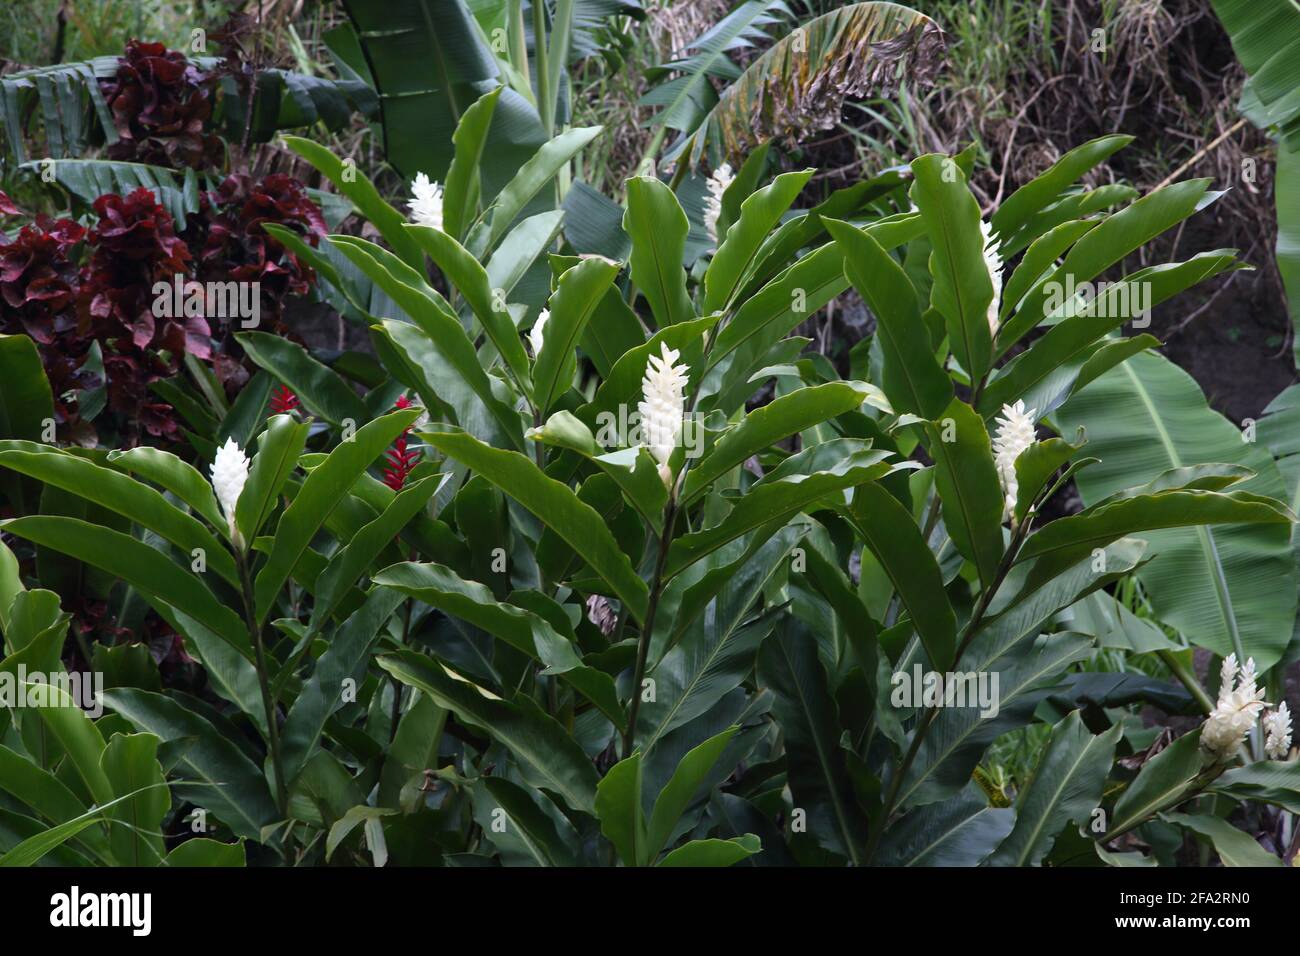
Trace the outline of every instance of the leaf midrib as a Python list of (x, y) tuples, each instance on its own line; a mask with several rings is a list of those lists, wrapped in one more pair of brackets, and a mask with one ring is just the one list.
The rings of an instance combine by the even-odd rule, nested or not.
[[(1214, 585), (1214, 595), (1239, 661), (1246, 658), (1237, 618), (1212, 532), (1209, 528), (1202, 525), (1196, 527), (1198, 540)], [(1121, 366), (1130, 381), (1153, 425), (1173, 468), (1183, 467), (1183, 462), (1162, 419), (1158, 414), (1148, 391), (1133, 371), (1129, 363), (1125, 363)]]

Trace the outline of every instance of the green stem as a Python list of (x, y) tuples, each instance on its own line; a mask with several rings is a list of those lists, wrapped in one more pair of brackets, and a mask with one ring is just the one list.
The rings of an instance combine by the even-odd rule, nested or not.
[(633, 752), (636, 725), (642, 693), (641, 687), (647, 663), (649, 645), (652, 639), (662, 585), (663, 574), (678, 506), (675, 495), (665, 511), (664, 528), (660, 538), (646, 616), (639, 636), (637, 654), (633, 675), (631, 699), (629, 705), (627, 727), (624, 734), (622, 756), (625, 760)]
[[(987, 610), (1013, 564), (1031, 522), (1031, 517), (1027, 516), (1025, 521), (1014, 528), (1010, 542), (990, 585), (981, 595), (960, 636), (953, 659), (954, 668), (977, 632)], [(915, 759), (923, 740), (938, 714), (938, 707), (931, 707), (924, 711), (919, 720), (910, 745), (901, 764), (891, 780), (878, 825), (870, 837), (865, 858), (870, 863), (894, 808), (902, 782)]]
[(511, 0), (509, 14), (511, 52), (510, 57), (515, 68), (526, 81), (529, 67), (526, 45), (526, 35), (522, 9), (522, 0)]
[(256, 620), (255, 593), (245, 554), (236, 546), (236, 560), (242, 590), (246, 624), (255, 650), (257, 675), (264, 709), (276, 792), (277, 806), (282, 817), (288, 818), (288, 801), (286, 781), (280, 749), (277, 713), (270, 692), (269, 675), (261, 629)]
[(548, 139), (552, 136), (554, 117), (554, 107), (549, 86), (546, 21), (544, 0), (532, 0), (534, 43), (534, 60), (538, 106), (544, 132)]
[[(628, 724), (623, 741), (623, 758), (630, 756), (634, 745), (635, 729), (641, 695), (641, 683), (644, 676), (662, 585), (663, 573), (670, 544), (680, 505), (678, 495), (693, 460), (688, 456), (683, 462), (681, 475), (676, 476), (670, 500), (666, 508), (646, 614), (639, 638), (637, 657), (633, 675), (632, 696), (629, 706)], [(706, 337), (701, 365), (706, 370), (700, 374), (684, 417), (689, 418), (694, 414), (700, 397), (699, 390), (708, 369), (707, 361), (721, 322), (710, 329)]]
[(1189, 691), (1202, 711), (1207, 714), (1213, 710), (1214, 703), (1195, 676), (1177, 657), (1173, 652), (1165, 649), (1159, 649), (1158, 655), (1172, 673)]

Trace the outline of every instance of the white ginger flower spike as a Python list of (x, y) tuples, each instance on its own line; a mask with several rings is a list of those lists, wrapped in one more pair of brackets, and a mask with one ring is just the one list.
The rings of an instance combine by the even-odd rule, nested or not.
[(1018, 494), (1018, 482), (1015, 471), (1015, 460), (1036, 441), (1035, 423), (1036, 409), (1025, 410), (1023, 401), (1018, 401), (1013, 405), (1003, 405), (1002, 416), (997, 421), (997, 429), (992, 442), (996, 469), (1005, 494), (1004, 520), (1013, 514)]
[(218, 448), (211, 471), (212, 484), (219, 504), (227, 520), (231, 538), (236, 547), (243, 548), (243, 542), (236, 524), (236, 507), (249, 475), (249, 459), (232, 437), (228, 438), (225, 444)]
[(1201, 744), (1215, 759), (1224, 760), (1232, 756), (1245, 740), (1260, 714), (1269, 705), (1263, 698), (1263, 689), (1257, 687), (1254, 660), (1250, 658), (1239, 671), (1235, 654), (1231, 654), (1224, 660), (1221, 671), (1221, 683), (1217, 704), (1203, 725)]
[(722, 200), (723, 196), (734, 180), (735, 176), (729, 163), (725, 163), (712, 173), (707, 182), (708, 195), (705, 200), (704, 213), (704, 220), (706, 228), (711, 239), (715, 244), (718, 240), (717, 226), (722, 210)]
[(642, 384), (643, 399), (638, 405), (642, 444), (648, 447), (653, 457), (659, 464), (659, 473), (666, 486), (672, 487), (673, 474), (668, 462), (681, 437), (685, 404), (684, 391), (689, 367), (675, 364), (681, 353), (671, 349), (665, 343), (661, 343), (661, 356), (649, 356)]
[(425, 173), (418, 173), (411, 185), (413, 200), (408, 204), (413, 221), (418, 224), (443, 231), (443, 189), (436, 183), (431, 181)]
[(1280, 702), (1276, 709), (1265, 716), (1263, 720), (1264, 729), (1266, 733), (1265, 752), (1270, 759), (1283, 760), (1288, 756), (1291, 747), (1292, 727), (1289, 711), (1286, 702)]
[(1003, 283), (1002, 269), (1003, 264), (998, 251), (999, 241), (993, 234), (991, 224), (981, 221), (981, 229), (984, 240), (984, 260), (990, 276), (994, 294), (987, 312), (987, 318), (991, 334), (996, 335), (999, 327), (999, 316)]
[(544, 342), (544, 328), (550, 317), (549, 309), (542, 309), (533, 325), (528, 332), (528, 339), (533, 351), (534, 360), (540, 355)]

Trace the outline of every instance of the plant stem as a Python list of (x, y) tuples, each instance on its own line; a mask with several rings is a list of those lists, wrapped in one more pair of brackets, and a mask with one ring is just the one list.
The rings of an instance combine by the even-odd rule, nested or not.
[(647, 662), (649, 645), (652, 639), (658, 603), (662, 587), (662, 577), (678, 507), (675, 494), (665, 512), (664, 528), (661, 534), (646, 614), (638, 641), (637, 656), (633, 674), (632, 694), (629, 706), (627, 728), (624, 734), (622, 756), (624, 760), (631, 755), (634, 744), (635, 730), (641, 696), (641, 686)]
[(1172, 673), (1188, 690), (1204, 713), (1208, 714), (1214, 707), (1214, 703), (1193, 673), (1179, 661), (1174, 653), (1168, 650), (1162, 649), (1157, 651), (1158, 655)]
[(279, 743), (279, 734), (276, 709), (271, 698), (265, 650), (260, 627), (257, 622), (255, 607), (255, 594), (246, 558), (242, 550), (236, 547), (235, 554), (242, 589), (246, 624), (255, 650), (257, 675), (264, 709), (275, 784), (277, 805), (282, 817), (288, 818), (288, 801), (286, 783)]
[(548, 139), (553, 133), (554, 105), (549, 88), (546, 20), (543, 0), (533, 0), (532, 4), (534, 43), (534, 60), (538, 106), (544, 132)]
[[(389, 678), (392, 683), (393, 695), (393, 701), (390, 714), (390, 747), (395, 740), (400, 720), (401, 708), (402, 683), (394, 676), (390, 674)], [(405, 603), (405, 612), (401, 642), (402, 646), (407, 647), (413, 611), (413, 598), (409, 598)]]
[[(1027, 515), (1025, 520), (1013, 530), (1012, 537), (991, 583), (984, 591), (961, 633), (951, 665), (955, 666), (976, 634), (986, 612), (1011, 567), (1028, 530), (1031, 518)], [(890, 784), (878, 824), (870, 838), (865, 856), (866, 863), (870, 863), (889, 818), (893, 811), (902, 782), (920, 749), (920, 745), (938, 714), (938, 706), (933, 706), (924, 711), (918, 722), (911, 744)]]

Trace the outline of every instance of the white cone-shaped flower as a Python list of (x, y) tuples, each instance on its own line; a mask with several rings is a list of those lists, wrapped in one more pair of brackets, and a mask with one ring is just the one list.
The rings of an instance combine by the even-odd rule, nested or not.
[(723, 196), (734, 180), (735, 176), (730, 165), (725, 163), (712, 173), (707, 182), (708, 194), (705, 199), (704, 212), (704, 220), (706, 228), (711, 239), (715, 244), (718, 240), (717, 226), (722, 210), (722, 200)]
[(1291, 749), (1292, 727), (1289, 711), (1286, 702), (1280, 702), (1275, 710), (1264, 716), (1263, 725), (1266, 733), (1265, 752), (1268, 757), (1275, 760), (1284, 760)]
[(1035, 423), (1036, 409), (1025, 410), (1023, 401), (1018, 401), (1013, 405), (1003, 405), (1002, 416), (997, 421), (997, 429), (992, 442), (996, 469), (1005, 495), (1004, 520), (1013, 513), (1018, 495), (1018, 482), (1015, 471), (1015, 462), (1019, 455), (1036, 441)]
[(534, 360), (540, 355), (544, 342), (544, 328), (550, 317), (549, 309), (542, 309), (533, 325), (528, 332), (528, 339), (532, 348)]
[(233, 438), (228, 438), (225, 444), (218, 448), (211, 471), (212, 485), (221, 509), (227, 520), (231, 538), (236, 547), (244, 547), (236, 523), (236, 507), (247, 480), (249, 472), (249, 460)]
[(993, 298), (988, 308), (987, 318), (991, 334), (996, 335), (999, 327), (999, 317), (1003, 280), (1002, 270), (1003, 264), (999, 254), (999, 240), (993, 235), (991, 225), (981, 220), (981, 229), (984, 240), (984, 257), (994, 292)]
[(1242, 744), (1261, 713), (1269, 704), (1263, 700), (1263, 689), (1257, 687), (1254, 661), (1250, 658), (1238, 672), (1236, 656), (1231, 654), (1224, 661), (1221, 672), (1222, 679), (1217, 703), (1202, 727), (1201, 746), (1220, 761), (1231, 757)]
[(642, 384), (643, 399), (638, 405), (642, 443), (646, 446), (659, 464), (659, 472), (666, 485), (671, 487), (673, 475), (668, 463), (681, 438), (685, 406), (684, 391), (689, 370), (687, 366), (674, 364), (681, 354), (661, 342), (661, 356), (649, 356)]
[(431, 181), (426, 174), (420, 172), (410, 186), (414, 199), (408, 204), (413, 222), (439, 230), (443, 230), (443, 189), (436, 183)]

